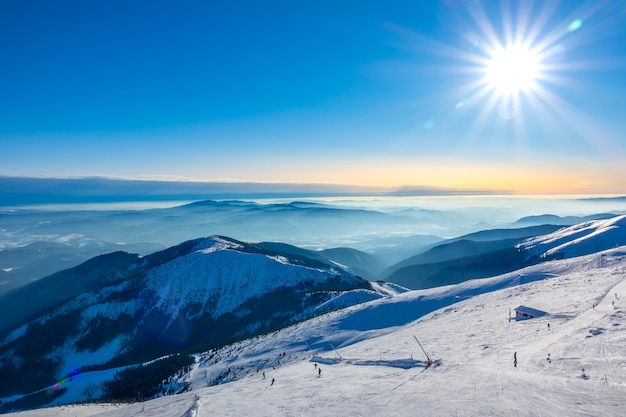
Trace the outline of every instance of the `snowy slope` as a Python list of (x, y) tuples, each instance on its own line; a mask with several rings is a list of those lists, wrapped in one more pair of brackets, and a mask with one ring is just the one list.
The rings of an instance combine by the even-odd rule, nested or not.
[[(57, 294), (45, 286), (73, 285), (91, 275), (95, 277), (89, 289), (62, 300), (53, 296), (48, 306), (9, 327), (0, 339), (0, 373), (7, 377), (1, 383), (0, 407), (46, 387), (49, 381), (75, 379), (74, 370), (97, 367), (99, 371), (144, 362), (169, 354), (223, 345), (228, 342), (277, 329), (320, 314), (386, 296), (390, 291), (379, 292), (366, 281), (325, 263), (271, 251), (223, 237), (214, 236), (190, 241), (145, 257), (133, 257), (118, 267), (105, 261), (88, 263), (67, 272), (67, 277), (60, 274), (36, 282), (38, 295)], [(56, 403), (67, 403), (100, 395), (99, 382), (89, 374), (90, 386), (62, 395)], [(101, 372), (102, 378), (110, 378), (111, 373)]]
[(261, 296), (283, 287), (292, 287), (305, 282), (314, 284), (328, 281), (330, 276), (339, 274), (327, 269), (314, 268), (291, 264), (286, 258), (279, 256), (268, 256), (264, 254), (239, 252), (235, 243), (214, 237), (202, 241), (200, 246), (187, 255), (179, 257), (148, 272), (146, 291), (156, 293), (157, 299), (154, 306), (168, 312), (174, 321), (184, 306), (180, 303), (199, 305), (195, 315), (208, 313), (214, 318), (235, 310), (246, 300)]
[[(75, 406), (19, 413), (28, 417), (49, 415), (118, 417), (138, 414), (145, 416), (352, 416), (477, 416), (626, 416), (626, 246), (596, 254), (547, 262), (505, 275), (436, 289), (408, 292), (316, 318), (284, 330), (199, 355), (196, 367), (188, 377), (193, 385), (193, 392), (126, 406)], [(510, 310), (520, 305), (527, 305), (550, 313), (542, 318), (519, 322), (509, 319)], [(431, 357), (441, 361), (437, 367), (426, 368), (424, 355), (413, 337), (418, 338)], [(513, 352), (517, 352), (518, 366), (513, 366)], [(212, 385), (218, 376), (222, 376), (219, 385)]]
[(543, 258), (566, 257), (572, 257), (590, 254), (626, 244), (626, 215), (622, 215), (603, 220), (594, 220), (561, 229), (553, 233), (529, 239), (519, 246), (532, 254)]

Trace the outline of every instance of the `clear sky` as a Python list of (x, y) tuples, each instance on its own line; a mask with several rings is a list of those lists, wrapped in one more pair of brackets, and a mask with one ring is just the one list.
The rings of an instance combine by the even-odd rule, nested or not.
[(0, 0), (0, 176), (72, 177), (99, 176), (119, 178), (352, 184), (391, 187), (411, 186), (512, 191), (519, 193), (626, 193), (626, 2), (621, 0), (511, 1), (470, 0), (412, 1), (321, 0), (283, 1), (222, 1)]

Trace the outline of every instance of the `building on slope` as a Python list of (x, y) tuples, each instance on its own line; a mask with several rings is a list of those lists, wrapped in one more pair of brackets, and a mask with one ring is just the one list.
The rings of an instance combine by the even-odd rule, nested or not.
[(526, 320), (547, 315), (548, 313), (540, 310), (525, 306), (521, 305), (514, 309), (515, 313), (515, 320), (517, 321), (522, 320)]

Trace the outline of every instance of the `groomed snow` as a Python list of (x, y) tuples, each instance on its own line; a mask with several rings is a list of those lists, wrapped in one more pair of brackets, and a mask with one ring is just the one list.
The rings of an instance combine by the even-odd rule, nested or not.
[[(284, 330), (199, 356), (197, 365), (189, 376), (193, 388), (192, 392), (126, 406), (77, 406), (22, 412), (20, 416), (32, 417), (45, 415), (118, 417), (135, 415), (172, 417), (245, 416), (502, 416), (625, 416), (626, 410), (626, 246), (583, 257), (549, 262), (498, 277), (423, 291), (412, 291), (326, 315)], [(550, 313), (542, 318), (518, 322), (509, 319), (509, 311), (520, 305), (527, 305)], [(424, 354), (413, 337), (416, 336), (432, 358), (441, 361), (437, 367), (426, 367)], [(207, 386), (218, 375), (231, 382)], [(514, 351), (519, 361), (517, 367), (512, 366)]]

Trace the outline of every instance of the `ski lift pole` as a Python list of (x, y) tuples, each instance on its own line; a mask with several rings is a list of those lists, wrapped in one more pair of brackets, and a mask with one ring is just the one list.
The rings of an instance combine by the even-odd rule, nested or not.
[(430, 357), (421, 344), (415, 335), (414, 336), (414, 337), (416, 341), (425, 355), (427, 359), (427, 366), (429, 366), (433, 363)]
[(332, 344), (330, 344), (331, 347), (337, 356), (339, 360), (343, 360), (342, 359), (341, 355), (340, 355)]

